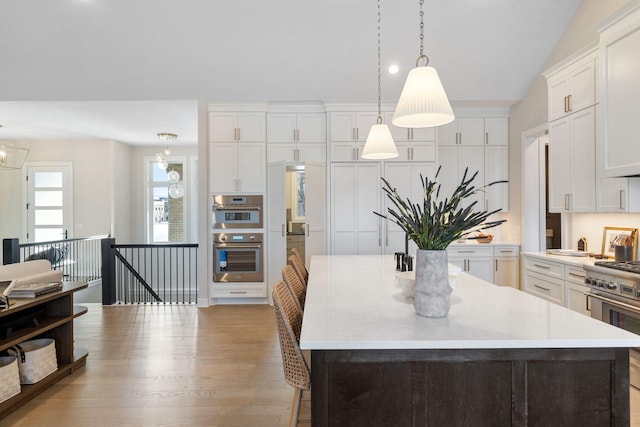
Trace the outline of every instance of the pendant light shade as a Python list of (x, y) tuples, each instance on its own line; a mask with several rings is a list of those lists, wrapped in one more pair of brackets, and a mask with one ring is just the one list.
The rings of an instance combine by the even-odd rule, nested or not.
[(371, 126), (362, 154), (362, 159), (379, 160), (388, 159), (398, 157), (398, 152), (394, 141), (390, 131), (387, 125), (383, 124), (381, 106), (381, 32), (381, 13), (380, 0), (377, 0), (377, 24), (378, 28), (377, 37), (377, 70), (378, 90), (377, 94), (378, 108), (377, 124)]
[(398, 157), (398, 152), (389, 129), (387, 125), (379, 123), (371, 126), (362, 154), (362, 158), (366, 159), (375, 160), (388, 159)]
[(417, 66), (410, 71), (405, 83), (392, 120), (393, 125), (400, 127), (417, 128), (440, 126), (451, 122), (456, 119), (442, 84), (435, 68), (427, 66)]

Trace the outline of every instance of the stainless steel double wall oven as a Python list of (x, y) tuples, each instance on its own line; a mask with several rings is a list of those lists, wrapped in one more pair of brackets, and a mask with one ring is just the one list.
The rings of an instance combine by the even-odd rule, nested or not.
[(213, 238), (213, 282), (262, 282), (264, 278), (263, 200), (263, 195), (218, 195), (213, 197), (212, 212), (212, 219), (214, 231)]

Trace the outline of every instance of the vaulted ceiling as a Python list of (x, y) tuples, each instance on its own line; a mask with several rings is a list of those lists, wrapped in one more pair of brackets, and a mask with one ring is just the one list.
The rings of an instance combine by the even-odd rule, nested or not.
[[(3, 3), (0, 28), (0, 139), (47, 138), (107, 138), (133, 144), (156, 144), (155, 133), (165, 131), (177, 133), (183, 141), (196, 142), (196, 99), (212, 102), (257, 102), (280, 101), (375, 102), (377, 94), (376, 67), (376, 1), (372, 0), (214, 0), (23, 0)], [(439, 73), (450, 98), (455, 101), (486, 101), (508, 105), (522, 98), (580, 5), (581, 0), (425, 0), (425, 52)], [(398, 99), (407, 71), (414, 66), (419, 52), (418, 0), (381, 0), (382, 54), (383, 71), (382, 100), (390, 103)], [(394, 63), (401, 69), (395, 76), (385, 70)]]

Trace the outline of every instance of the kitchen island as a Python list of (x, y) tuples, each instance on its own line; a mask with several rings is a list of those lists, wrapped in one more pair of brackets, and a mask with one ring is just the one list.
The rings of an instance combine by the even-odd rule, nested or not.
[(313, 256), (311, 264), (300, 347), (312, 351), (312, 414), (314, 426), (341, 425), (416, 425), (453, 426), (484, 425), (515, 426), (536, 425), (629, 426), (629, 347), (640, 347), (640, 337), (512, 288), (496, 286), (463, 273), (456, 277), (449, 315), (441, 320), (419, 317), (395, 283), (395, 263), (392, 256)]

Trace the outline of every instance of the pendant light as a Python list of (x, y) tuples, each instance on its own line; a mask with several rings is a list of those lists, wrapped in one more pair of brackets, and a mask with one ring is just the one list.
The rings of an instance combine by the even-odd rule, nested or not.
[(416, 67), (409, 72), (406, 80), (392, 120), (393, 124), (400, 127), (417, 128), (440, 126), (451, 122), (456, 119), (435, 67), (428, 67), (429, 59), (424, 53), (424, 29), (423, 8), (424, 0), (420, 0), (420, 54), (416, 61)]
[(371, 127), (362, 153), (362, 158), (375, 160), (395, 158), (399, 155), (390, 131), (387, 125), (382, 123), (381, 102), (381, 54), (380, 7), (380, 0), (377, 0), (377, 67), (378, 89), (377, 97), (378, 103), (378, 112), (377, 123)]

